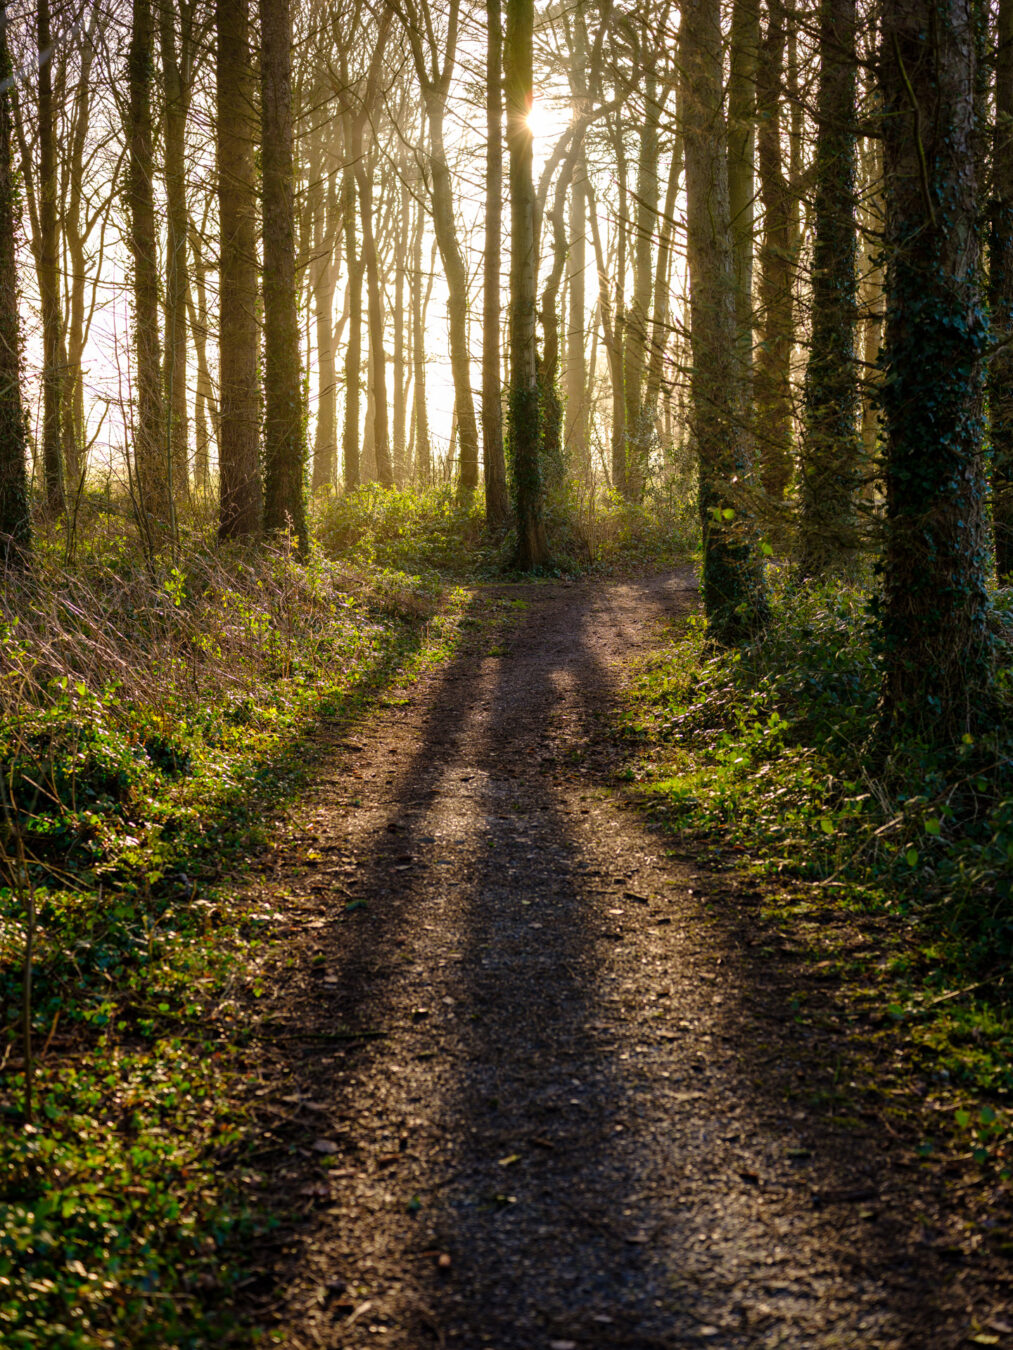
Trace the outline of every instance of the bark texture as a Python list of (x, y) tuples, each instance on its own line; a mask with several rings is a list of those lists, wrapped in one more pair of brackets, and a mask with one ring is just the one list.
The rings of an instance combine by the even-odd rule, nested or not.
[(880, 616), (884, 661), (884, 713), (887, 721), (905, 721), (936, 741), (953, 738), (976, 722), (991, 673), (983, 520), (984, 491), (980, 357), (987, 333), (979, 292), (974, 141), (975, 50), (971, 0), (887, 0), (883, 7), (882, 52), (887, 230), (887, 306), (882, 399), (886, 432), (887, 511)]
[(536, 343), (535, 195), (532, 170), (533, 140), (528, 120), (532, 102), (534, 0), (506, 0), (505, 84), (511, 205), (510, 328), (510, 438), (513, 463), (517, 524), (517, 563), (525, 571), (548, 562), (547, 542), (542, 514), (543, 501), (540, 411)]
[[(995, 122), (993, 148), (994, 195), (991, 207), (990, 259), (990, 308), (995, 337), (1001, 341), (1013, 334), (1013, 0), (999, 0), (995, 88)], [(993, 461), (992, 506), (996, 568), (1001, 577), (1013, 574), (1013, 346), (1006, 346), (995, 353), (989, 365), (989, 401), (991, 413), (991, 444)]]
[(805, 426), (801, 462), (799, 547), (803, 572), (816, 577), (850, 569), (859, 545), (857, 510), (861, 473), (858, 384), (854, 348), (857, 303), (855, 190), (856, 148), (854, 127), (856, 83), (855, 36), (856, 0), (823, 0), (820, 10), (820, 69), (817, 105), (811, 343), (804, 388)]
[(53, 91), (53, 51), (50, 0), (39, 0), (37, 11), (39, 182), (38, 199), (38, 219), (39, 233), (37, 274), (39, 283), (43, 346), (42, 393), (42, 469), (45, 507), (50, 515), (58, 514), (64, 507), (63, 468), (61, 458), (61, 409), (64, 360), (60, 287), (60, 237), (58, 213), (57, 151)]
[(151, 0), (133, 0), (131, 38), (128, 56), (128, 153), (127, 196), (130, 250), (132, 267), (136, 360), (136, 417), (134, 429), (134, 486), (141, 527), (150, 544), (156, 543), (159, 529), (169, 522), (171, 510), (161, 384), (161, 354), (159, 336), (159, 283), (156, 222), (153, 189), (154, 172), (151, 97), (153, 65), (153, 29)]
[(219, 462), (220, 480), (220, 535), (224, 538), (250, 538), (260, 531), (262, 512), (259, 433), (260, 401), (258, 384), (259, 330), (257, 319), (258, 287), (256, 256), (257, 208), (254, 157), (254, 81), (251, 66), (249, 0), (217, 0), (217, 141), (220, 254), (219, 349), (220, 379)]
[[(185, 136), (189, 97), (184, 67), (189, 35), (187, 30), (193, 19), (191, 4), (172, 5), (160, 0), (159, 25), (164, 93), (164, 178), (166, 194), (165, 328), (163, 366), (163, 385), (166, 404), (167, 436), (173, 496), (178, 502), (187, 496), (189, 471), (186, 297), (189, 282), (187, 262), (187, 233), (188, 217), (186, 197)], [(181, 22), (180, 45), (182, 52), (177, 50), (176, 23), (177, 12)]]
[(487, 32), (486, 105), (486, 198), (482, 370), (482, 426), (486, 521), (491, 528), (500, 530), (506, 523), (509, 513), (504, 449), (501, 346), (500, 285), (502, 214), (502, 161), (503, 111), (502, 73), (502, 0), (486, 0)]
[(793, 248), (791, 194), (783, 166), (781, 113), (785, 43), (784, 15), (781, 0), (768, 0), (766, 30), (761, 41), (757, 73), (757, 147), (760, 193), (764, 218), (759, 260), (760, 270), (758, 289), (760, 340), (755, 362), (754, 387), (756, 404), (755, 423), (763, 487), (775, 501), (782, 501), (791, 479), (793, 450), (790, 366), (793, 334), (792, 291)]
[(21, 346), (16, 245), (19, 211), (12, 151), (11, 83), (12, 67), (8, 41), (8, 5), (0, 3), (0, 563), (6, 566), (22, 566), (27, 559), (32, 545), (27, 465), (28, 444), (21, 389)]
[(262, 173), (265, 425), (264, 429), (265, 492), (264, 523), (267, 532), (290, 530), (301, 554), (308, 548), (305, 500), (306, 445), (301, 380), (293, 201), (293, 134), (291, 78), (292, 34), (290, 0), (260, 0), (261, 42)]
[(731, 237), (724, 119), (721, 108), (722, 66), (720, 0), (684, 0), (680, 38), (687, 205), (687, 244), (689, 271), (692, 360), (692, 424), (699, 458), (700, 504), (704, 546), (702, 590), (709, 631), (718, 642), (731, 643), (742, 640), (762, 624), (767, 614), (762, 568), (732, 486), (749, 475), (748, 444), (743, 425), (736, 351), (736, 287)]

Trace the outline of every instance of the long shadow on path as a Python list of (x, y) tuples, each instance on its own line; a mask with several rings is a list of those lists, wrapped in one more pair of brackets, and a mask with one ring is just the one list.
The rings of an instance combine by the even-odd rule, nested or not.
[[(367, 867), (359, 887), (371, 918), (331, 921), (291, 974), (290, 1020), (308, 1039), (309, 1053), (276, 1052), (265, 1080), (269, 1099), (282, 1076), (297, 1108), (275, 1134), (276, 1201), (305, 1196), (305, 1221), (274, 1263), (270, 1315), (288, 1345), (533, 1347), (948, 1346), (966, 1336), (974, 1272), (955, 1271), (923, 1234), (921, 1182), (886, 1151), (873, 1152), (797, 1097), (798, 1079), (830, 1073), (842, 1054), (838, 1032), (797, 1026), (790, 1011), (794, 974), (752, 959), (735, 922), (704, 912), (708, 897), (720, 906), (730, 883), (667, 856), (664, 840), (602, 789), (616, 748), (604, 724), (630, 650), (649, 650), (651, 623), (686, 607), (685, 577), (526, 593), (529, 614), (505, 639), (507, 655), (463, 657), (433, 682), (414, 711), (375, 727), (371, 762), (414, 743), (401, 772), (363, 792), (362, 820), (342, 827)], [(333, 1028), (384, 1035), (320, 1055)]]

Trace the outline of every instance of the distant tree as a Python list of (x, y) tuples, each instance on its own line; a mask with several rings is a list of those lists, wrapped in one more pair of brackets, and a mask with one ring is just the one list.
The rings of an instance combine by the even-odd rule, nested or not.
[(533, 179), (533, 137), (528, 119), (533, 101), (533, 48), (534, 0), (507, 0), (504, 64), (511, 209), (510, 312), (510, 377), (509, 396), (510, 434), (517, 521), (517, 563), (524, 571), (548, 563), (548, 548), (543, 517), (543, 494), (541, 452), (541, 426), (536, 341), (536, 294), (535, 195)]
[(390, 444), (380, 261), (374, 226), (373, 184), (374, 156), (364, 150), (364, 131), (378, 102), (383, 60), (394, 12), (387, 6), (381, 14), (360, 107), (351, 119), (352, 133), (348, 150), (354, 169), (361, 215), (362, 246), (367, 286), (368, 320), (367, 328), (370, 345), (370, 382), (372, 398), (371, 427), (377, 478), (381, 485), (391, 487), (394, 483)]
[(729, 38), (728, 138), (727, 143), (730, 218), (732, 231), (737, 325), (744, 398), (748, 404), (752, 397), (753, 297), (753, 255), (755, 224), (756, 184), (755, 180), (757, 63), (760, 38), (759, 0), (733, 0)]
[(249, 539), (259, 534), (262, 516), (259, 425), (260, 421), (257, 250), (257, 206), (254, 155), (254, 82), (251, 64), (249, 0), (216, 0), (216, 103), (220, 271), (219, 330), (220, 400), (219, 443), (220, 503), (219, 530), (222, 538)]
[(793, 447), (790, 369), (793, 333), (792, 263), (793, 253), (791, 190), (783, 163), (783, 127), (781, 114), (784, 101), (785, 14), (783, 0), (767, 0), (767, 24), (760, 43), (757, 67), (757, 152), (760, 200), (763, 210), (763, 226), (758, 254), (759, 276), (757, 291), (760, 331), (754, 372), (755, 420), (763, 486), (776, 503), (784, 499), (792, 474)]
[(737, 325), (724, 118), (722, 114), (722, 41), (719, 0), (683, 0), (680, 36), (683, 129), (685, 150), (692, 365), (692, 423), (699, 460), (699, 498), (704, 546), (702, 588), (709, 633), (722, 644), (738, 642), (763, 625), (767, 611), (762, 565), (749, 534), (749, 522), (743, 518), (741, 489), (750, 473), (736, 335)]
[(502, 50), (503, 44), (501, 0), (486, 0), (487, 38), (486, 65), (486, 192), (482, 372), (482, 426), (486, 521), (493, 529), (502, 528), (507, 521), (509, 509), (504, 450), (502, 388), (500, 288), (502, 213), (503, 100)]
[(403, 19), (428, 123), (430, 149), (429, 174), (433, 226), (442, 260), (448, 294), (448, 337), (460, 440), (460, 479), (462, 488), (471, 492), (478, 484), (478, 427), (472, 394), (467, 326), (469, 305), (467, 268), (455, 220), (454, 186), (447, 158), (445, 139), (447, 102), (455, 67), (461, 23), (461, 0), (449, 0), (439, 8), (447, 20), (444, 28), (437, 25), (430, 0), (405, 0), (394, 7)]
[[(643, 402), (653, 284), (653, 242), (657, 231), (660, 205), (659, 160), (660, 152), (659, 123), (663, 106), (657, 79), (658, 52), (647, 51), (644, 58), (643, 107), (638, 140), (637, 174), (633, 223), (633, 290), (626, 320), (623, 368), (626, 438), (626, 490), (632, 500), (641, 501), (646, 483), (649, 453), (654, 430), (651, 416)], [(642, 34), (643, 42), (649, 41), (647, 34)]]
[(983, 528), (985, 484), (983, 468), (980, 359), (987, 337), (978, 282), (978, 233), (975, 167), (975, 39), (971, 0), (883, 0), (881, 65), (885, 175), (887, 273), (883, 403), (885, 425), (887, 506), (880, 617), (885, 674), (882, 709), (887, 723), (907, 722), (935, 741), (952, 738), (979, 719), (992, 674)]
[(64, 507), (64, 491), (61, 445), (62, 388), (64, 371), (60, 285), (60, 235), (58, 213), (57, 145), (52, 76), (54, 51), (49, 0), (38, 0), (37, 11), (39, 179), (38, 213), (39, 217), (37, 274), (39, 283), (43, 334), (42, 412), (42, 459), (45, 505), (50, 514), (58, 514)]
[(264, 429), (265, 492), (264, 525), (268, 532), (290, 529), (302, 554), (308, 549), (305, 494), (306, 445), (300, 363), (300, 340), (297, 304), (293, 195), (293, 136), (291, 76), (292, 32), (290, 0), (260, 0), (261, 68), (264, 351), (265, 418)]
[(128, 59), (128, 178), (127, 182), (128, 236), (133, 273), (134, 337), (136, 352), (136, 418), (134, 430), (135, 491), (142, 530), (151, 545), (157, 542), (158, 531), (170, 521), (170, 505), (162, 395), (159, 329), (159, 300), (160, 286), (154, 192), (154, 160), (151, 100), (153, 73), (153, 29), (151, 0), (132, 0), (132, 25)]
[(852, 565), (858, 545), (857, 510), (861, 471), (858, 383), (854, 351), (858, 293), (856, 266), (857, 240), (855, 193), (856, 161), (855, 105), (856, 89), (856, 0), (822, 0), (819, 23), (819, 85), (817, 103), (812, 284), (812, 328), (804, 391), (805, 423), (801, 452), (799, 546), (802, 571), (811, 576), (845, 571)]
[(21, 394), (21, 349), (16, 246), (19, 211), (18, 198), (12, 154), (12, 118), (11, 109), (13, 73), (8, 40), (9, 5), (0, 2), (0, 561), (10, 567), (24, 564), (31, 548), (31, 524), (27, 467), (27, 432)]
[(187, 498), (189, 482), (189, 420), (188, 416), (186, 299), (188, 287), (188, 211), (187, 207), (185, 142), (194, 73), (196, 0), (159, 0), (159, 36), (164, 94), (163, 135), (163, 158), (166, 199), (166, 239), (164, 297), (165, 324), (163, 362), (163, 383), (167, 421), (168, 461), (172, 477), (172, 491), (177, 502)]

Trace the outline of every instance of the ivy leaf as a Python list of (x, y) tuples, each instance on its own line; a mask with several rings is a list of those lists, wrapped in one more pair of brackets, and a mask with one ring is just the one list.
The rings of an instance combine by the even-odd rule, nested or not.
[(926, 834), (933, 836), (939, 836), (941, 833), (941, 823), (938, 818), (932, 817), (924, 820), (924, 829)]
[(917, 866), (919, 858), (918, 850), (912, 846), (913, 847), (908, 847), (905, 853), (905, 858), (909, 866), (913, 867)]

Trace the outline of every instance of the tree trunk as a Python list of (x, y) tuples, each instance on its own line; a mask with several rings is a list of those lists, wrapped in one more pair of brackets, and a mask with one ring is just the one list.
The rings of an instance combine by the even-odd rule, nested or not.
[(411, 293), (412, 322), (413, 410), (415, 421), (415, 452), (414, 459), (416, 480), (425, 488), (432, 482), (432, 455), (426, 398), (425, 355), (425, 316), (422, 263), (422, 249), (425, 215), (421, 200), (418, 205), (413, 244), (412, 267), (409, 281)]
[(863, 241), (862, 278), (860, 290), (861, 352), (863, 363), (861, 428), (863, 496), (867, 503), (872, 502), (877, 467), (880, 418), (877, 393), (880, 382), (877, 366), (883, 333), (883, 299), (884, 273), (882, 260), (883, 224), (882, 141), (878, 135), (868, 138), (863, 156), (864, 174), (861, 215)]
[[(645, 401), (652, 423), (656, 425), (665, 353), (671, 337), (670, 312), (671, 256), (675, 224), (675, 212), (683, 165), (682, 142), (679, 138), (673, 147), (665, 199), (664, 216), (661, 225), (656, 267), (652, 335)], [(741, 327), (743, 320), (741, 309), (737, 306), (737, 317)], [(749, 330), (751, 344), (751, 320)]]
[(659, 214), (659, 142), (658, 125), (660, 113), (656, 76), (649, 58), (644, 78), (644, 118), (641, 126), (637, 178), (635, 231), (633, 243), (633, 295), (625, 327), (624, 362), (624, 389), (627, 442), (626, 465), (628, 494), (632, 501), (641, 501), (644, 491), (653, 426), (644, 406), (644, 381), (653, 277), (652, 264), (652, 245)]
[[(624, 497), (629, 497), (630, 492), (627, 456), (628, 445), (624, 380), (625, 363), (624, 354), (626, 341), (625, 286), (627, 265), (628, 213), (627, 164), (624, 147), (622, 125), (617, 130), (613, 130), (612, 141), (616, 156), (616, 175), (618, 180), (619, 214), (616, 226), (615, 314), (609, 351), (609, 364), (612, 383), (612, 437), (611, 448), (613, 488)], [(601, 260), (599, 255), (598, 263), (601, 276)]]
[[(564, 450), (578, 481), (590, 488), (592, 476), (588, 445), (585, 394), (586, 373), (585, 344), (586, 340), (587, 194), (585, 157), (582, 153), (577, 163), (570, 189), (569, 234), (569, 307), (567, 321), (567, 350), (563, 381), (565, 413), (564, 430)], [(587, 36), (583, 15), (579, 9), (574, 15), (573, 38), (569, 75), (573, 96), (573, 117), (576, 122), (585, 114), (587, 105)]]
[(300, 340), (297, 303), (293, 201), (293, 133), (291, 95), (292, 34), (290, 0), (260, 0), (261, 38), (261, 65), (264, 353), (265, 420), (264, 425), (265, 496), (264, 523), (267, 532), (290, 530), (302, 556), (308, 549), (304, 483), (306, 452), (300, 368)]
[(6, 567), (23, 566), (31, 551), (31, 523), (27, 468), (28, 442), (21, 390), (21, 349), (16, 242), (20, 219), (20, 203), (12, 153), (11, 91), (14, 77), (8, 42), (8, 5), (0, 2), (0, 564)]
[(397, 221), (393, 322), (393, 429), (392, 454), (394, 483), (400, 487), (404, 484), (406, 471), (406, 387), (404, 378), (405, 358), (404, 348), (405, 330), (405, 288), (410, 219), (410, 195), (405, 175), (406, 165), (402, 163), (400, 194)]
[(361, 334), (362, 326), (362, 285), (364, 266), (358, 251), (356, 228), (356, 198), (354, 168), (349, 164), (344, 168), (342, 197), (349, 300), (349, 329), (345, 360), (345, 394), (343, 440), (344, 486), (348, 491), (361, 483), (360, 449)]
[(219, 341), (220, 424), (219, 439), (220, 502), (219, 530), (222, 538), (251, 538), (259, 532), (263, 516), (259, 457), (260, 401), (258, 375), (260, 337), (257, 316), (257, 212), (254, 157), (254, 83), (251, 65), (249, 0), (217, 0), (217, 149), (220, 238), (220, 296)]
[[(995, 87), (994, 178), (990, 239), (990, 309), (996, 339), (1008, 341), (1013, 329), (1013, 0), (999, 0)], [(991, 412), (992, 482), (992, 510), (996, 567), (1000, 578), (1013, 574), (1013, 346), (1006, 345), (994, 354), (989, 365), (989, 400)]]
[(731, 18), (727, 148), (730, 216), (732, 232), (738, 351), (743, 387), (742, 406), (749, 410), (752, 401), (753, 295), (753, 263), (755, 180), (757, 62), (760, 37), (759, 0), (734, 0)]
[(486, 191), (482, 379), (482, 425), (486, 520), (489, 527), (495, 530), (505, 527), (509, 514), (503, 433), (502, 382), (500, 340), (500, 274), (502, 243), (502, 153), (503, 119), (502, 60), (502, 0), (486, 0), (487, 30), (486, 113)]
[(463, 490), (472, 491), (478, 486), (478, 432), (471, 386), (467, 323), (469, 306), (466, 268), (457, 235), (454, 213), (453, 184), (446, 158), (443, 135), (445, 97), (441, 90), (429, 86), (423, 90), (429, 120), (431, 143), (433, 225), (443, 264), (448, 295), (448, 316), (450, 355), (460, 431), (460, 482)]
[(858, 427), (859, 398), (854, 353), (854, 328), (857, 304), (855, 194), (856, 0), (822, 0), (820, 11), (820, 71), (817, 101), (811, 342), (804, 389), (805, 425), (801, 461), (799, 545), (802, 572), (813, 577), (848, 571), (858, 550), (857, 509), (861, 467)]
[(201, 241), (194, 221), (188, 221), (188, 234), (191, 262), (191, 286), (187, 287), (186, 297), (188, 320), (193, 338), (196, 366), (196, 383), (194, 413), (195, 445), (194, 462), (194, 484), (199, 493), (207, 492), (210, 480), (210, 452), (213, 428), (217, 436), (217, 415), (207, 356), (208, 323), (206, 269)]
[(43, 336), (42, 411), (42, 456), (44, 499), (47, 515), (57, 515), (64, 509), (64, 490), (61, 457), (61, 395), (63, 378), (59, 227), (57, 204), (57, 151), (52, 78), (54, 52), (52, 44), (49, 0), (37, 0), (39, 185), (39, 216), (38, 275)]
[(978, 290), (974, 103), (975, 69), (972, 0), (884, 0), (882, 15), (883, 120), (887, 225), (887, 305), (882, 398), (886, 436), (887, 511), (880, 620), (884, 667), (883, 712), (886, 725), (905, 723), (937, 743), (951, 743), (991, 715), (982, 696), (990, 687), (993, 657), (983, 547), (983, 474), (980, 356), (986, 341), (986, 324)]
[(129, 244), (132, 264), (136, 361), (135, 371), (137, 412), (134, 433), (135, 488), (141, 529), (151, 547), (156, 543), (159, 529), (169, 521), (171, 509), (164, 438), (165, 425), (161, 393), (161, 355), (159, 337), (159, 287), (156, 222), (153, 189), (154, 170), (151, 104), (153, 30), (151, 0), (133, 0), (131, 40), (128, 57), (128, 170), (127, 191)]
[(533, 0), (507, 0), (504, 73), (511, 196), (510, 338), (510, 435), (514, 470), (517, 525), (517, 565), (525, 571), (548, 563), (548, 550), (542, 514), (542, 482), (540, 458), (540, 418), (536, 342), (535, 192), (532, 173), (533, 141), (528, 119), (533, 97)]
[(684, 0), (680, 35), (687, 198), (687, 249), (689, 270), (692, 359), (692, 419), (699, 459), (701, 516), (704, 548), (702, 591), (709, 632), (719, 643), (739, 642), (761, 626), (767, 614), (762, 567), (750, 537), (749, 522), (741, 518), (741, 498), (732, 499), (732, 484), (749, 478), (748, 443), (743, 431), (736, 347), (736, 307), (724, 123), (721, 108), (722, 78), (722, 43), (719, 0)]
[(188, 218), (185, 175), (185, 134), (189, 100), (183, 82), (176, 46), (175, 19), (176, 6), (160, 1), (160, 38), (164, 95), (164, 176), (166, 195), (166, 267), (164, 308), (165, 320), (163, 377), (167, 422), (168, 461), (173, 499), (178, 503), (187, 497), (189, 449), (185, 299), (188, 282), (187, 267), (187, 228)]
[(90, 209), (85, 209), (85, 181), (84, 158), (89, 139), (94, 92), (92, 73), (98, 45), (96, 37), (102, 18), (101, 10), (93, 10), (78, 47), (79, 72), (72, 114), (72, 131), (67, 149), (66, 184), (61, 221), (67, 260), (65, 327), (66, 364), (62, 384), (62, 432), (64, 480), (69, 497), (76, 498), (82, 489), (85, 470), (86, 427), (82, 365), (88, 322), (86, 311), (86, 294), (89, 266), (87, 258), (87, 236), (96, 223)]
[(760, 275), (758, 289), (761, 335), (754, 366), (755, 423), (763, 487), (775, 503), (784, 499), (792, 473), (792, 417), (790, 379), (792, 340), (792, 250), (790, 190), (782, 166), (782, 133), (780, 113), (785, 42), (783, 0), (768, 0), (767, 28), (760, 45), (757, 73), (757, 145), (761, 200), (764, 213), (763, 235), (759, 253)]
[(315, 226), (314, 242), (316, 255), (313, 265), (312, 286), (318, 373), (317, 392), (317, 418), (313, 451), (312, 485), (314, 490), (335, 486), (337, 465), (336, 420), (336, 377), (334, 327), (334, 297), (338, 279), (336, 240), (337, 195), (335, 185), (336, 179), (332, 177)]
[(371, 433), (377, 480), (385, 487), (393, 486), (389, 431), (389, 417), (384, 340), (384, 317), (382, 308), (380, 276), (372, 213), (372, 159), (352, 149), (360, 200), (364, 260), (366, 271), (368, 307), (368, 329), (370, 350)]

